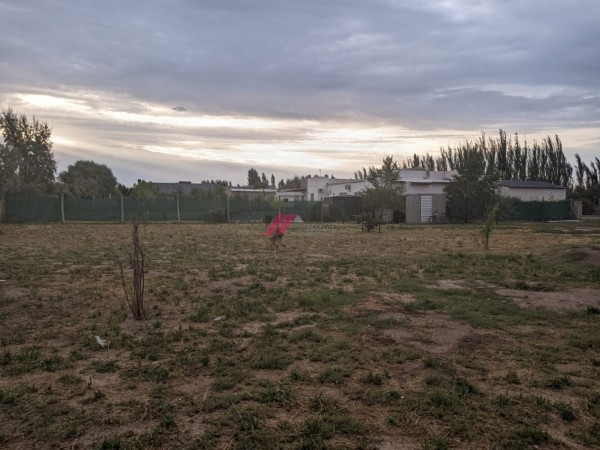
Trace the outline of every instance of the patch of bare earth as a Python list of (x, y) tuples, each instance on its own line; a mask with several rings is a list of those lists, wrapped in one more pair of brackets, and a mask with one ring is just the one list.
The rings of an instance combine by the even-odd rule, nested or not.
[(454, 280), (444, 279), (446, 280), (439, 280), (436, 284), (428, 286), (428, 287), (432, 288), (441, 289), (465, 289), (467, 288), (460, 283)]
[[(245, 335), (255, 335), (261, 333), (266, 325), (280, 326), (286, 324), (291, 324), (296, 320), (304, 316), (311, 318), (312, 314), (307, 314), (300, 311), (291, 310), (277, 313), (276, 312), (274, 320), (270, 321), (256, 321), (248, 322), (240, 326), (238, 334)], [(308, 327), (315, 327), (311, 324), (307, 324), (305, 325), (298, 326), (294, 329), (300, 329)]]
[(374, 314), (394, 313), (400, 311), (399, 304), (409, 304), (416, 301), (415, 297), (409, 294), (403, 293), (388, 293), (379, 293), (365, 298), (355, 305), (344, 308), (345, 312), (358, 316), (364, 316)]
[(406, 321), (407, 325), (396, 328), (392, 328), (384, 331), (384, 335), (389, 337), (398, 342), (409, 343), (429, 353), (436, 355), (442, 355), (452, 351), (459, 342), (466, 337), (474, 333), (473, 329), (470, 325), (453, 320), (447, 315), (434, 312), (426, 312), (426, 313), (415, 315), (410, 315), (402, 313), (388, 314), (384, 316)]
[(422, 350), (435, 355), (445, 354), (452, 350), (460, 341), (473, 334), (474, 330), (470, 325), (456, 321), (447, 315), (436, 312), (427, 312), (415, 314), (406, 313), (400, 305), (415, 301), (414, 297), (408, 294), (385, 293), (368, 297), (352, 307), (346, 308), (346, 312), (359, 316), (378, 314), (382, 319), (389, 318), (394, 319), (403, 324), (396, 327), (387, 329), (383, 332), (384, 338), (389, 338), (398, 343), (408, 343)]
[(555, 292), (546, 292), (511, 289), (503, 289), (495, 289), (496, 294), (510, 298), (522, 307), (531, 308), (543, 308), (557, 311), (574, 310), (580, 310), (589, 307), (596, 307), (600, 306), (600, 290), (592, 288), (575, 288), (563, 291)]

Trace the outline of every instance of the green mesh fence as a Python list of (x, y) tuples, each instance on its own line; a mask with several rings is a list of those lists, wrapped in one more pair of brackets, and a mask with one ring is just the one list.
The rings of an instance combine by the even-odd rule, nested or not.
[(532, 201), (530, 202), (519, 202), (514, 205), (514, 213), (511, 217), (515, 220), (537, 221), (556, 220), (565, 220), (571, 218), (571, 210), (570, 201), (566, 200), (565, 201), (551, 202)]
[[(76, 221), (121, 221), (121, 204), (119, 198), (111, 199), (75, 199), (65, 198), (64, 202), (65, 216), (65, 220)], [(59, 208), (60, 206), (60, 198), (59, 201)]]
[(57, 197), (38, 197), (34, 198), (28, 197), (5, 196), (5, 220), (8, 222), (56, 222), (61, 221), (61, 200)]
[[(127, 221), (133, 218), (142, 221), (168, 221), (231, 222), (263, 222), (274, 217), (278, 213), (267, 201), (248, 199), (231, 199), (228, 203), (226, 198), (212, 199), (174, 198), (142, 199), (138, 198), (88, 199), (80, 199), (64, 198), (64, 217), (66, 221)], [(58, 222), (62, 221), (61, 200), (59, 196), (37, 197), (6, 196), (5, 201), (5, 221), (18, 223), (31, 222)], [(514, 205), (513, 219), (533, 221), (571, 219), (570, 201), (558, 202), (519, 202)], [(305, 221), (321, 221), (321, 202), (283, 202), (281, 213), (297, 213)]]
[[(137, 198), (89, 199), (64, 198), (64, 220), (69, 221), (127, 221), (135, 218), (140, 221), (162, 221), (243, 222), (259, 221), (264, 222), (266, 218), (274, 217), (277, 213), (266, 200), (231, 199), (228, 203), (227, 198), (209, 199), (181, 198), (168, 198), (146, 199)], [(31, 222), (60, 222), (62, 218), (61, 201), (60, 197), (30, 197), (8, 196), (5, 202), (5, 221), (14, 223)], [(306, 221), (320, 220), (320, 202), (285, 202), (281, 209), (282, 213), (297, 213)]]

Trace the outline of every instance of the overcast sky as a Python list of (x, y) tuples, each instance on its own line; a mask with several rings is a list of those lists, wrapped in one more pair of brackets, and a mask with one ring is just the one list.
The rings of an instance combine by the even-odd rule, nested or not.
[(577, 152), (587, 161), (600, 152), (600, 0), (329, 0), (126, 0), (0, 0), (0, 105), (48, 122), (53, 130), (54, 151), (61, 171), (80, 158), (109, 165), (120, 182), (130, 186), (139, 178), (154, 181), (225, 179), (244, 184), (250, 166), (278, 180), (295, 174), (333, 173), (336, 177), (349, 177), (360, 167), (379, 164), (388, 153), (402, 160), (416, 152), (438, 154), (440, 146), (455, 145), (482, 132), (495, 136), (500, 128), (532, 140), (558, 134), (569, 159)]

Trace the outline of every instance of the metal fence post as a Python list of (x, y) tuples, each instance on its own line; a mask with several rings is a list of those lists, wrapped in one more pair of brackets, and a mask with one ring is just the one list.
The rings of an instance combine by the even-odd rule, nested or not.
[(121, 216), (121, 223), (124, 223), (125, 219), (124, 212), (124, 197), (122, 193), (120, 197)]
[(65, 217), (64, 200), (64, 193), (65, 192), (61, 191), (61, 213), (62, 223), (65, 223)]

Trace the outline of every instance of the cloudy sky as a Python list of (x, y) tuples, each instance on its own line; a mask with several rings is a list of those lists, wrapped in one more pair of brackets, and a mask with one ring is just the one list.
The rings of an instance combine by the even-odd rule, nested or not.
[(495, 136), (500, 128), (532, 140), (558, 134), (569, 158), (578, 153), (587, 161), (600, 154), (600, 1), (594, 0), (203, 0), (0, 0), (0, 105), (48, 122), (53, 130), (54, 151), (61, 171), (80, 158), (109, 165), (121, 183), (131, 185), (139, 178), (155, 181), (226, 179), (243, 184), (250, 166), (278, 179), (297, 174), (333, 173), (337, 177), (349, 176), (360, 167), (377, 164), (389, 153), (402, 160), (416, 152), (437, 154), (440, 148), (478, 136), (482, 131)]

